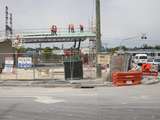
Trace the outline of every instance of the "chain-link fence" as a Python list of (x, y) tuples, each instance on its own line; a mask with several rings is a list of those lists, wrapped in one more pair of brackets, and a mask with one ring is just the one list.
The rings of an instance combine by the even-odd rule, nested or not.
[[(96, 73), (96, 71), (93, 58), (88, 55), (82, 55), (77, 58), (75, 56), (71, 55), (72, 56), (59, 55), (53, 54), (49, 52), (35, 52), (31, 51), (33, 52), (19, 53), (0, 53), (0, 79), (3, 80), (51, 80), (65, 80), (68, 73), (69, 74), (70, 74), (70, 79), (74, 79), (77, 75), (79, 79), (94, 79), (96, 76), (95, 71)], [(82, 75), (79, 70), (80, 70), (81, 66), (82, 71)], [(76, 65), (81, 64), (80, 66)], [(66, 72), (70, 71), (69, 73)], [(76, 72), (77, 71), (77, 73), (73, 73)], [(76, 76), (73, 75), (75, 74)]]

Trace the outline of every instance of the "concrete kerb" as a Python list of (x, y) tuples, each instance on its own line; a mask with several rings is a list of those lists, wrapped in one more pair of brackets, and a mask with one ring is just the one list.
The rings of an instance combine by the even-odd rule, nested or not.
[(160, 83), (160, 80), (156, 79), (157, 80), (154, 79), (152, 80), (142, 80), (142, 84), (145, 85), (151, 85)]
[(68, 83), (70, 82), (62, 81), (58, 81), (58, 82), (55, 80), (4, 80), (2, 81), (1, 79), (0, 84), (0, 86), (24, 86), (39, 87), (43, 87), (50, 86), (48, 87), (53, 86), (68, 86)]
[(111, 84), (113, 83), (104, 81), (101, 79), (96, 79), (92, 80), (71, 80), (70, 82), (72, 86), (72, 87), (77, 88), (87, 88), (102, 87), (110, 87), (113, 85)]
[[(92, 80), (67, 80), (69, 81), (63, 80), (0, 80), (0, 86), (12, 86), (19, 87), (17, 86), (26, 87), (65, 87), (82, 88), (86, 88), (103, 87), (114, 87), (112, 83), (113, 82), (102, 81), (104, 80), (99, 79), (96, 79)], [(153, 80), (142, 80), (142, 85), (151, 85), (160, 83), (160, 80), (155, 80), (155, 79)]]
[(89, 88), (100, 87), (111, 86), (111, 83), (107, 83), (101, 80), (97, 80), (99, 79), (95, 80), (72, 80), (68, 81), (64, 80), (1, 80), (0, 82), (0, 86), (18, 86), (16, 87), (20, 86), (25, 87), (23, 86), (30, 87), (66, 87), (81, 88)]

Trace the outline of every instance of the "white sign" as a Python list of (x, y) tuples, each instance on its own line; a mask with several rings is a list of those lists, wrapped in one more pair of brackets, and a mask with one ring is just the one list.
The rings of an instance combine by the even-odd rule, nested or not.
[(13, 62), (13, 57), (5, 57), (5, 64), (12, 64), (13, 66), (14, 60)]
[(105, 64), (110, 64), (110, 55), (102, 54), (98, 54), (97, 58), (98, 64), (107, 65)]
[(14, 72), (13, 71), (13, 64), (14, 62), (13, 57), (5, 57), (5, 66), (3, 72), (10, 73)]
[(31, 68), (32, 66), (32, 58), (30, 57), (19, 57), (18, 60), (18, 67), (21, 68)]

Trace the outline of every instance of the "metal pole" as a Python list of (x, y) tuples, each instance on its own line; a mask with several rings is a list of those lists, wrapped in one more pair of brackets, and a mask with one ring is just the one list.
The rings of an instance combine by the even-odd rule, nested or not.
[(100, 11), (100, 0), (96, 0), (96, 74), (97, 78), (101, 78), (101, 66), (102, 65), (98, 64), (97, 57), (98, 53), (102, 52), (101, 51), (101, 26)]
[(35, 80), (35, 53), (34, 51), (32, 56), (33, 56), (32, 60), (33, 58), (33, 80)]
[(12, 19), (13, 21), (12, 14), (11, 12), (10, 15), (10, 34), (12, 37), (13, 31), (13, 24)]
[(16, 60), (14, 61), (16, 61), (15, 65), (16, 69), (16, 80), (18, 80), (18, 50), (16, 48), (16, 52), (15, 50), (16, 54), (15, 57), (16, 55)]
[(6, 6), (5, 9), (5, 37), (8, 37), (8, 6)]

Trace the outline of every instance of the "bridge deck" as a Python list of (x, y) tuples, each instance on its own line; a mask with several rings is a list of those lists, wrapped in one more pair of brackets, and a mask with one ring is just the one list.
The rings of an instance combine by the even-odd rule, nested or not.
[[(57, 35), (53, 35), (52, 33), (47, 31), (48, 32), (29, 32), (25, 33), (27, 32), (20, 33), (18, 34), (22, 40), (23, 43), (40, 43), (55, 42), (68, 42), (83, 41), (87, 39), (88, 38), (94, 40), (95, 40), (96, 34), (92, 32), (88, 31), (81, 32), (79, 31), (75, 31), (74, 33), (70, 32), (70, 33), (67, 31), (63, 31), (63, 32), (61, 31), (57, 32)], [(12, 39), (15, 40), (16, 40), (16, 37), (18, 36), (12, 36)], [(11, 39), (9, 36), (7, 39), (9, 38)]]
[(23, 34), (22, 38), (24, 43), (33, 43), (48, 42), (72, 42), (81, 40), (82, 41), (86, 40), (88, 38), (94, 39), (95, 38), (95, 34), (91, 32), (78, 32), (72, 33), (64, 32), (62, 33), (57, 33), (57, 35), (54, 35), (50, 33), (43, 33), (27, 34)]

